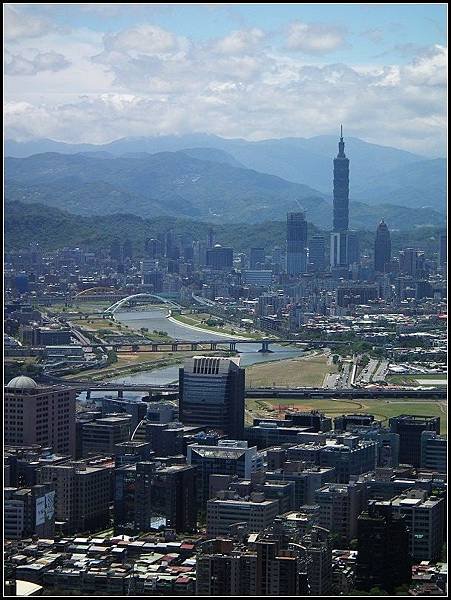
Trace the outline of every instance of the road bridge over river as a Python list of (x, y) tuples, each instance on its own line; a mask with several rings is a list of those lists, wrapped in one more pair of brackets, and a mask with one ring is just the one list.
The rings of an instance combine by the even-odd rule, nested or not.
[(153, 341), (145, 341), (133, 344), (126, 342), (122, 343), (118, 342), (101, 344), (90, 344), (85, 347), (94, 349), (98, 348), (110, 350), (114, 350), (121, 353), (144, 352), (172, 352), (205, 350), (209, 350), (213, 351), (222, 346), (228, 346), (230, 351), (236, 351), (237, 345), (261, 345), (259, 352), (272, 352), (270, 345), (287, 345), (287, 351), (289, 351), (291, 346), (326, 347), (343, 344), (343, 342), (336, 341), (289, 339), (275, 339), (271, 338), (257, 339), (235, 338), (217, 338), (219, 339), (201, 340), (187, 340)]

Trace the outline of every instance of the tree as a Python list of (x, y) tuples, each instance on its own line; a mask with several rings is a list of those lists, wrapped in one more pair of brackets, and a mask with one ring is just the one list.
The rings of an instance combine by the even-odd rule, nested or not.
[(369, 364), (370, 360), (370, 359), (368, 355), (363, 355), (361, 358), (360, 362), (361, 366), (365, 367)]
[(117, 355), (116, 351), (112, 350), (109, 350), (107, 354), (107, 364), (109, 365), (114, 363), (117, 362)]

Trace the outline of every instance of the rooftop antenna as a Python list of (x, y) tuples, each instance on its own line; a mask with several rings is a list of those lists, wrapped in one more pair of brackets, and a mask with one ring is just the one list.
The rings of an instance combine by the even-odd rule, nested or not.
[(341, 123), (341, 138), (343, 138), (343, 127)]

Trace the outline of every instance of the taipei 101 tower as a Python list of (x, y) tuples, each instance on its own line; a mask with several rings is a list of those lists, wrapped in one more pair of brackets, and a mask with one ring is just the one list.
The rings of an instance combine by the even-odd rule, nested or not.
[(338, 270), (343, 276), (343, 269), (346, 270), (351, 264), (358, 263), (359, 259), (358, 238), (356, 232), (349, 230), (349, 160), (344, 153), (343, 129), (341, 125), (341, 130), (338, 155), (333, 161), (333, 229), (331, 234), (330, 255), (330, 266), (332, 271)]
[(349, 160), (346, 156), (344, 150), (343, 131), (341, 125), (341, 135), (339, 143), (339, 151), (337, 157), (333, 160), (334, 166), (333, 195), (334, 199), (333, 204), (333, 228), (334, 232), (343, 232), (348, 231), (349, 225)]

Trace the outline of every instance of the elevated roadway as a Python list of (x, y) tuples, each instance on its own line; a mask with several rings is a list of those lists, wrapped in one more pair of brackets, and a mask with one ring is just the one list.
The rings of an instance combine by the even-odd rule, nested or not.
[[(249, 398), (276, 398), (299, 399), (308, 398), (312, 399), (331, 398), (351, 398), (370, 399), (385, 398), (389, 399), (402, 398), (427, 399), (444, 399), (448, 396), (446, 388), (429, 388), (424, 390), (399, 388), (337, 388), (333, 389), (321, 388), (282, 388), (278, 387), (268, 388), (254, 388), (246, 388), (245, 395)], [(120, 394), (125, 391), (141, 391), (151, 394), (178, 393), (178, 383), (163, 385), (87, 381), (65, 380), (54, 377), (48, 377), (46, 382), (71, 387), (81, 392), (106, 391), (116, 391)]]

